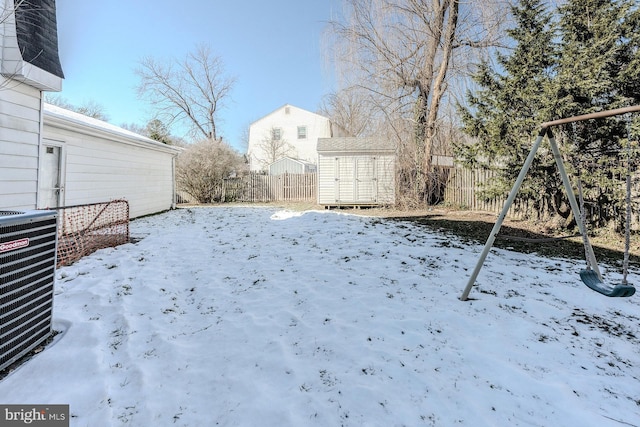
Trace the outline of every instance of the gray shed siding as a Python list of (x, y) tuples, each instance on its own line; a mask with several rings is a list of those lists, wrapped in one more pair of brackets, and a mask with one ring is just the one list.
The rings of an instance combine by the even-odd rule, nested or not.
[(318, 147), (318, 203), (325, 206), (359, 205), (373, 206), (380, 205), (386, 205), (395, 203), (395, 151), (392, 145), (381, 140), (358, 138), (332, 138), (319, 140)]
[(269, 165), (269, 175), (279, 175), (287, 173), (292, 174), (299, 174), (312, 173), (316, 172), (317, 166), (314, 164), (286, 157), (280, 159)]

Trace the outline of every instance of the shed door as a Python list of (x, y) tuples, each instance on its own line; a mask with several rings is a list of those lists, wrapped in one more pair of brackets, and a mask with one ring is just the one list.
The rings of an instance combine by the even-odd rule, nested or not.
[(355, 171), (353, 158), (347, 157), (335, 157), (335, 162), (336, 183), (335, 190), (336, 202), (347, 203), (354, 203), (354, 194), (355, 187), (354, 183)]
[(63, 177), (62, 173), (63, 165), (63, 145), (50, 141), (44, 141), (40, 155), (40, 165), (38, 189), (38, 208), (55, 208), (61, 205), (63, 198)]
[(357, 157), (354, 159), (355, 165), (355, 181), (354, 183), (355, 201), (359, 203), (375, 202), (377, 198), (377, 185), (376, 172), (375, 168), (376, 164), (375, 157)]

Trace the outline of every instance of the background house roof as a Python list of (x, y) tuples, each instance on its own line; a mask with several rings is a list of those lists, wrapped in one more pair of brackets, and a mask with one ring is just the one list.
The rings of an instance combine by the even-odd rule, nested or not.
[(24, 61), (29, 63), (58, 77), (63, 78), (64, 76), (58, 53), (58, 44), (55, 0), (31, 0), (18, 3), (15, 12), (15, 19), (18, 45)]
[(317, 116), (324, 119), (329, 120), (327, 117), (321, 115), (290, 104), (286, 104), (274, 110), (262, 117), (256, 120), (250, 124), (250, 126), (255, 124), (287, 108), (293, 109), (299, 112), (303, 112), (307, 114)]

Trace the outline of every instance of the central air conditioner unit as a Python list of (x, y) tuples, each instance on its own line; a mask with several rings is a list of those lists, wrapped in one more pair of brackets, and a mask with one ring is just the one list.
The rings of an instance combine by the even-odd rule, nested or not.
[(51, 328), (57, 245), (57, 213), (53, 211), (0, 211), (0, 370), (5, 368), (46, 340), (53, 333)]

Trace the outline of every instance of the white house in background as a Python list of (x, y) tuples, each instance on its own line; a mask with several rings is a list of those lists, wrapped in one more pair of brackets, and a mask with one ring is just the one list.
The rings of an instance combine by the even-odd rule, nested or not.
[(52, 105), (44, 104), (44, 115), (43, 138), (40, 148), (40, 167), (38, 197), (38, 207), (69, 206), (109, 201), (115, 199), (126, 199), (129, 203), (130, 218), (133, 218), (170, 209), (175, 207), (175, 160), (180, 150), (105, 122)]
[(291, 105), (286, 104), (251, 124), (249, 131), (249, 141), (247, 155), (251, 172), (267, 171), (270, 164), (281, 158), (287, 157), (310, 163), (317, 164), (317, 147), (318, 138), (328, 138), (333, 136), (332, 124), (328, 118)]

